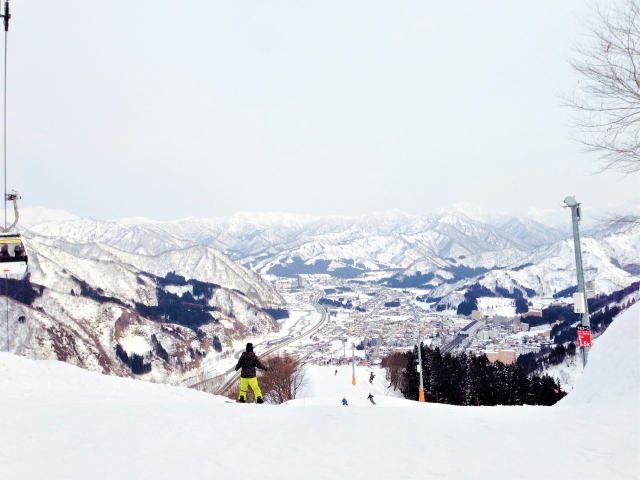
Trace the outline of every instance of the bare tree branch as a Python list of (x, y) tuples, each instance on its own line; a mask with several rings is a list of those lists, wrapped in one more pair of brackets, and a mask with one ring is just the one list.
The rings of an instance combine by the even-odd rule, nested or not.
[(573, 122), (576, 132), (574, 138), (584, 146), (587, 151), (596, 152), (600, 155), (601, 171), (612, 170), (627, 174), (640, 172), (640, 3), (636, 0), (623, 0), (617, 5), (605, 8), (595, 5), (591, 19), (586, 24), (590, 37), (589, 42), (576, 48), (576, 56), (568, 62), (580, 77), (579, 84), (570, 95), (564, 95), (562, 105), (574, 110)]
[(261, 375), (260, 379), (263, 396), (268, 403), (276, 404), (280, 404), (292, 399), (296, 398), (298, 391), (305, 385), (305, 374), (304, 369), (300, 362), (292, 356), (287, 354), (270, 356), (266, 361), (268, 370)]

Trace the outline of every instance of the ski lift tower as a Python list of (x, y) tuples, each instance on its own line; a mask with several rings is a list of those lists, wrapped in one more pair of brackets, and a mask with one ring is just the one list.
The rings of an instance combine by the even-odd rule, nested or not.
[(581, 326), (578, 327), (578, 346), (582, 348), (583, 368), (586, 366), (589, 351), (591, 346), (590, 323), (587, 299), (587, 293), (584, 278), (582, 255), (579, 228), (579, 223), (581, 219), (581, 210), (580, 205), (573, 196), (567, 196), (564, 201), (564, 205), (571, 209), (576, 266), (578, 289), (573, 297), (574, 301), (574, 312), (581, 314)]

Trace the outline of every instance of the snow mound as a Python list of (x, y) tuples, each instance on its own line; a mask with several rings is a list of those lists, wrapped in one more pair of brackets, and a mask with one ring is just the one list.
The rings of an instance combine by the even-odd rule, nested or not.
[(577, 382), (571, 393), (558, 404), (563, 405), (572, 405), (586, 403), (634, 402), (637, 406), (640, 399), (640, 302), (637, 303), (616, 317), (603, 335), (596, 340), (590, 352), (588, 362), (583, 375)]
[(47, 399), (59, 398), (112, 400), (164, 400), (171, 399), (181, 401), (192, 400), (201, 400), (213, 403), (224, 403), (224, 398), (182, 388), (119, 377), (104, 375), (86, 370), (63, 362), (31, 360), (5, 352), (0, 352), (0, 396), (14, 396)]

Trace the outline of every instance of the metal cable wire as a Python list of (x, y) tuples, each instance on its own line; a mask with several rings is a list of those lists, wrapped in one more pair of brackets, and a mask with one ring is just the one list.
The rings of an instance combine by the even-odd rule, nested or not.
[[(7, 54), (8, 32), (9, 12), (8, 1), (5, 1), (4, 23), (5, 25), (4, 48), (4, 81), (3, 104), (3, 152), (4, 174), (4, 226), (3, 230), (6, 229), (7, 223), (7, 206), (6, 202), (7, 182), (7, 100)], [(5, 275), (6, 289), (6, 324), (7, 346), (7, 352), (10, 352), (9, 331), (9, 302), (8, 275)]]
[[(6, 201), (7, 181), (7, 157), (6, 153), (7, 137), (7, 129), (6, 125), (7, 111), (7, 50), (7, 31), (5, 28), (4, 55), (4, 87), (3, 110), (3, 149), (4, 171), (4, 227), (6, 230), (7, 222), (7, 205)], [(7, 352), (10, 353), (9, 332), (9, 306), (8, 279), (8, 275), (5, 276), (6, 288), (6, 324), (7, 346)]]
[(4, 54), (4, 87), (3, 110), (3, 149), (4, 171), (4, 229), (7, 225), (7, 207), (6, 203), (7, 183), (7, 121), (6, 123), (7, 115), (7, 45), (8, 33), (5, 29)]

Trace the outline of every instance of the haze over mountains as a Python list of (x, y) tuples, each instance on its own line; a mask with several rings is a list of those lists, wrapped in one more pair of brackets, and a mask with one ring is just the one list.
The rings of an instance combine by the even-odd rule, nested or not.
[(167, 222), (158, 222), (138, 218), (103, 221), (86, 218), (63, 221), (57, 220), (32, 224), (30, 230), (34, 233), (78, 243), (100, 242), (129, 252), (153, 255), (172, 249), (200, 244), (213, 247), (246, 262), (256, 260), (263, 262), (282, 252), (314, 251), (314, 243), (321, 248), (331, 245), (337, 247), (347, 244), (360, 243), (362, 252), (334, 252), (346, 259), (374, 262), (368, 267), (398, 268), (406, 265), (406, 260), (397, 253), (383, 251), (396, 248), (378, 240), (384, 238), (391, 238), (406, 245), (402, 250), (419, 249), (413, 253), (407, 252), (408, 258), (419, 257), (423, 253), (440, 256), (479, 252), (511, 247), (523, 250), (564, 238), (564, 233), (533, 221), (511, 218), (496, 226), (476, 221), (461, 214), (437, 214), (426, 216), (410, 216), (395, 210), (366, 217), (317, 217), (278, 213), (257, 214), (239, 213), (227, 220), (190, 218)]

